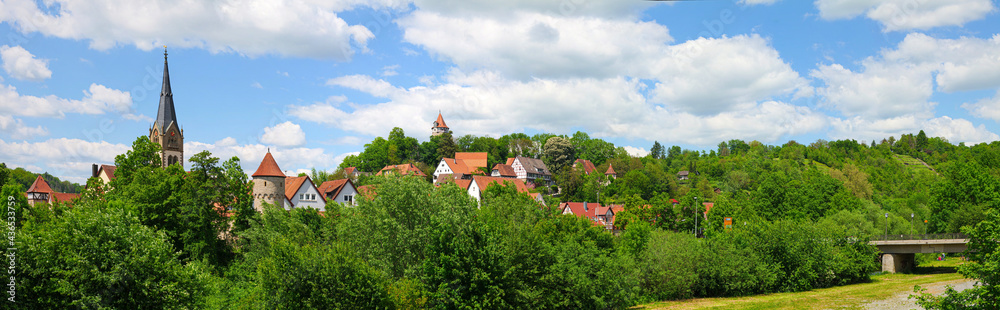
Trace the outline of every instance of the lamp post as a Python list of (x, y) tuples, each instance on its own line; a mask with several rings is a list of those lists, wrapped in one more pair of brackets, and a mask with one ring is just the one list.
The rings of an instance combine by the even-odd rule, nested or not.
[(888, 240), (888, 228), (889, 224), (888, 217), (889, 213), (885, 213), (886, 223), (886, 231), (885, 235)]
[(911, 234), (914, 234), (914, 229), (913, 225), (914, 213), (911, 213)]

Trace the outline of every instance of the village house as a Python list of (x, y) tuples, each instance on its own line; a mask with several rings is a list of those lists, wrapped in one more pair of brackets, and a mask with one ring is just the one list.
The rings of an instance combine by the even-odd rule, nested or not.
[(412, 163), (407, 164), (393, 165), (389, 165), (380, 170), (376, 175), (386, 175), (390, 174), (403, 175), (405, 176), (410, 175), (424, 177), (427, 175)]
[(613, 205), (603, 206), (599, 203), (579, 202), (564, 202), (559, 205), (560, 214), (572, 215), (589, 219), (594, 226), (602, 227), (608, 230), (613, 230), (615, 221), (616, 215), (624, 210), (623, 206), (619, 205)]
[(433, 175), (433, 182), (438, 183), (443, 179), (453, 179), (458, 180), (460, 179), (469, 180), (473, 174), (483, 174), (481, 169), (486, 167), (488, 154), (484, 152), (459, 152), (455, 154), (455, 158), (442, 158)]
[(539, 159), (518, 156), (513, 158), (508, 158), (506, 164), (512, 167), (517, 175), (517, 179), (525, 181), (529, 187), (533, 188), (537, 179), (545, 185), (553, 185), (552, 175), (543, 161)]
[(582, 167), (583, 170), (585, 174), (590, 175), (596, 168), (594, 164), (590, 160), (582, 159), (578, 159), (573, 163), (573, 168)]
[(320, 193), (325, 196), (328, 201), (350, 205), (355, 205), (355, 196), (357, 195), (358, 191), (351, 179), (340, 179), (338, 180), (326, 181), (319, 186)]
[(302, 176), (298, 177), (285, 177), (285, 195), (288, 204), (284, 207), (287, 211), (293, 208), (313, 208), (321, 211), (325, 211), (326, 198), (314, 184), (309, 176)]
[(50, 204), (56, 202), (70, 202), (74, 199), (80, 196), (80, 194), (66, 193), (59, 193), (54, 191), (41, 175), (38, 175), (33, 183), (26, 192), (25, 195), (29, 204), (33, 206), (37, 203), (48, 203)]
[(491, 176), (495, 177), (508, 178), (517, 178), (517, 175), (512, 166), (505, 164), (495, 164), (491, 171)]

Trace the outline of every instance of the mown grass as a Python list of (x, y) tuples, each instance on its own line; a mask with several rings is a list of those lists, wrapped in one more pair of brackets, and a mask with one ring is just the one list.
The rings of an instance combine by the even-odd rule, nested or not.
[(864, 303), (891, 298), (899, 294), (912, 292), (915, 285), (927, 286), (929, 284), (948, 281), (957, 283), (965, 279), (959, 274), (955, 273), (955, 267), (961, 263), (960, 258), (949, 258), (944, 261), (933, 261), (915, 269), (911, 274), (880, 274), (872, 277), (872, 282), (800, 292), (771, 294), (754, 296), (719, 298), (703, 298), (675, 301), (665, 301), (641, 305), (636, 309), (827, 309), (836, 308), (859, 309)]

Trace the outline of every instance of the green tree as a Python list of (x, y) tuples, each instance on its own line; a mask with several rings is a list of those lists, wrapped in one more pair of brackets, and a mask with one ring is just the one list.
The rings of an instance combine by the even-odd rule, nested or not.
[(182, 266), (166, 235), (141, 224), (138, 219), (127, 211), (129, 207), (119, 203), (111, 203), (107, 206), (95, 205), (79, 205), (54, 221), (38, 225), (24, 231), (21, 246), (18, 290), (19, 302), (27, 308), (88, 308), (135, 309), (146, 308), (169, 309), (188, 309), (201, 307), (205, 299), (205, 273), (198, 263)]
[(548, 139), (544, 146), (544, 155), (543, 159), (550, 170), (557, 172), (561, 171), (565, 168), (570, 166), (575, 159), (575, 151), (571, 142), (564, 138), (555, 136)]
[(654, 145), (651, 148), (650, 152), (650, 156), (655, 159), (661, 159), (665, 157), (665, 149), (662, 145), (657, 142), (659, 141), (654, 141)]
[(441, 158), (454, 158), (455, 154), (459, 149), (454, 140), (450, 131), (448, 131), (439, 136), (440, 137), (437, 144), (437, 155), (438, 157), (436, 161), (432, 163), (429, 163), (429, 165), (434, 166), (439, 162)]

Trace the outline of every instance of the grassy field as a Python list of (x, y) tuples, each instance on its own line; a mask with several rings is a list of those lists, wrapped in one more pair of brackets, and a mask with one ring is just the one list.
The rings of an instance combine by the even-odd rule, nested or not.
[(893, 157), (904, 164), (912, 169), (918, 170), (922, 170), (931, 172), (935, 172), (930, 167), (926, 166), (922, 160), (911, 157), (912, 156), (895, 154), (894, 153)]
[(868, 302), (890, 298), (901, 293), (912, 293), (914, 286), (949, 281), (960, 281), (964, 278), (955, 272), (955, 267), (962, 262), (957, 258), (950, 258), (944, 261), (934, 261), (919, 267), (911, 274), (885, 274), (873, 276), (871, 283), (866, 283), (791, 293), (782, 293), (754, 296), (723, 298), (703, 298), (675, 301), (658, 302), (639, 306), (637, 309), (819, 309), (842, 308), (855, 309)]

